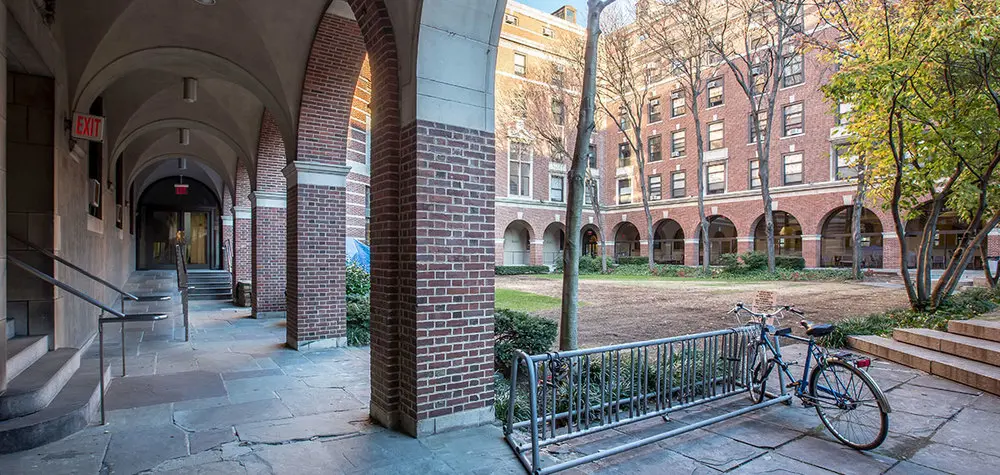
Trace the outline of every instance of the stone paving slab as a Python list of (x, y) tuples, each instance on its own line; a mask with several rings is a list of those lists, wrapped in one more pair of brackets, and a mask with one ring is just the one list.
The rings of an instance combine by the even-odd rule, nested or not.
[[(415, 439), (377, 427), (368, 421), (369, 354), (366, 348), (334, 349), (305, 354), (284, 348), (285, 329), (282, 321), (248, 319), (249, 310), (204, 301), (191, 305), (191, 342), (184, 342), (178, 300), (155, 303), (156, 311), (169, 311), (172, 317), (162, 323), (128, 326), (129, 377), (115, 377), (109, 389), (109, 425), (89, 428), (67, 439), (30, 451), (0, 456), (0, 474), (41, 473), (48, 475), (130, 473), (148, 469), (151, 473), (260, 474), (362, 473), (369, 474), (504, 474), (525, 473), (495, 425)], [(567, 474), (612, 473), (825, 473), (996, 473), (1000, 420), (1000, 398), (889, 362), (875, 360), (869, 372), (886, 391), (892, 407), (889, 438), (872, 453), (857, 453), (838, 444), (821, 424), (813, 408), (780, 405), (568, 470)], [(735, 398), (672, 414), (670, 423), (658, 418), (568, 442), (542, 455), (548, 461), (570, 458), (647, 436), (747, 405), (746, 397)], [(136, 273), (130, 288), (170, 291), (176, 284), (170, 272)], [(108, 332), (108, 362), (120, 364), (113, 354), (121, 349), (118, 333)], [(801, 359), (802, 347), (782, 347), (789, 360)]]

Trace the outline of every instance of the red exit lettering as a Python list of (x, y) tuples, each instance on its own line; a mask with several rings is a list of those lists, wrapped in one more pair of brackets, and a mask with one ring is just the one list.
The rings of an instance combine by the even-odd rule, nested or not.
[(76, 114), (74, 118), (73, 135), (75, 137), (99, 142), (103, 140), (103, 125), (104, 117)]

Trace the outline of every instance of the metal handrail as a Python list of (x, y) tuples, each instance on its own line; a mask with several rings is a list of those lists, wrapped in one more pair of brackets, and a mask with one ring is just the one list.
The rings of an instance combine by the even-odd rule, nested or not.
[(29, 248), (59, 262), (64, 265), (80, 273), (93, 280), (98, 282), (120, 294), (123, 298), (127, 298), (134, 301), (139, 301), (138, 297), (91, 273), (69, 261), (64, 258), (58, 256), (53, 253), (30, 242), (8, 233), (8, 237), (24, 244)]
[(68, 292), (97, 307), (106, 312), (121, 318), (125, 318), (125, 314), (106, 305), (100, 302), (89, 295), (39, 270), (8, 254), (7, 259), (12, 263), (41, 279)]

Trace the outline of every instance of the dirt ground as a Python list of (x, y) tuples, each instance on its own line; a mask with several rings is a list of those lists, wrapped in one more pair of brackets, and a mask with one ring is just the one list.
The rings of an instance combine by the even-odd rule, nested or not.
[[(582, 302), (579, 325), (581, 346), (587, 347), (646, 340), (720, 329), (736, 325), (736, 320), (727, 313), (737, 301), (749, 305), (759, 290), (776, 291), (778, 304), (789, 304), (806, 313), (806, 319), (816, 322), (834, 322), (842, 318), (881, 311), (906, 305), (905, 289), (893, 285), (819, 282), (779, 282), (679, 281), (652, 280), (644, 281), (582, 280), (580, 291)], [(558, 298), (561, 292), (562, 281), (530, 276), (497, 276), (496, 287), (536, 293)], [(544, 317), (558, 320), (559, 309), (537, 312)], [(781, 326), (792, 326), (800, 335), (797, 319), (787, 318)]]

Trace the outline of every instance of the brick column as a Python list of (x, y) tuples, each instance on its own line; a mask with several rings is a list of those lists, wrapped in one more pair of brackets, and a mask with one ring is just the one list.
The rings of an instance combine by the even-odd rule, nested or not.
[(233, 251), (234, 266), (232, 270), (234, 289), (238, 282), (252, 282), (252, 250), (253, 244), (252, 235), (252, 215), (250, 201), (251, 185), (247, 169), (239, 162), (237, 169), (236, 189), (234, 193), (233, 220), (233, 238), (234, 242)]
[(802, 257), (804, 258), (806, 267), (811, 268), (817, 268), (821, 266), (821, 235), (802, 235)]
[(901, 250), (898, 238), (894, 232), (883, 232), (883, 268), (894, 269), (901, 269)]
[(543, 259), (544, 239), (537, 239), (530, 241), (531, 248), (530, 248), (528, 265), (535, 265), (535, 266), (543, 264)]
[(311, 350), (342, 346), (346, 346), (346, 191), (346, 177), (350, 170), (347, 166), (314, 162), (294, 161), (283, 170), (287, 185), (287, 308), (286, 345), (299, 350)]
[[(457, 427), (487, 423), (493, 420), (493, 329), (495, 236), (494, 221), (494, 138), (493, 133), (419, 120), (403, 128), (401, 135), (402, 164), (399, 178), (397, 236), (399, 258), (394, 269), (385, 268), (394, 264), (377, 258), (373, 264), (373, 276), (392, 270), (398, 274), (398, 311), (387, 315), (373, 304), (372, 335), (385, 334), (390, 325), (395, 327), (396, 345), (372, 344), (372, 387), (371, 415), (380, 422), (419, 437)], [(393, 379), (383, 380), (382, 372), (375, 369), (376, 361), (394, 362)], [(376, 203), (376, 231), (380, 230), (380, 212), (390, 210)], [(375, 247), (388, 242), (390, 237), (374, 233)], [(380, 193), (377, 181), (373, 189)], [(373, 178), (380, 176), (374, 169)]]
[(227, 186), (223, 191), (223, 200), (221, 222), (222, 240), (224, 248), (228, 250), (228, 255), (224, 250), (222, 258), (222, 269), (232, 273), (234, 269), (233, 259), (235, 251), (234, 242), (234, 228), (232, 193)]
[(700, 240), (697, 238), (684, 239), (684, 263), (686, 266), (697, 267), (699, 266), (699, 244)]
[(752, 251), (754, 250), (754, 237), (749, 237), (741, 236), (737, 238), (737, 252), (740, 254)]
[(253, 287), (252, 298), (253, 318), (285, 318), (285, 299), (286, 281), (285, 277), (286, 241), (285, 227), (286, 223), (286, 200), (285, 193), (278, 192), (256, 191), (250, 195), (253, 207), (252, 218), (253, 250), (252, 255)]

